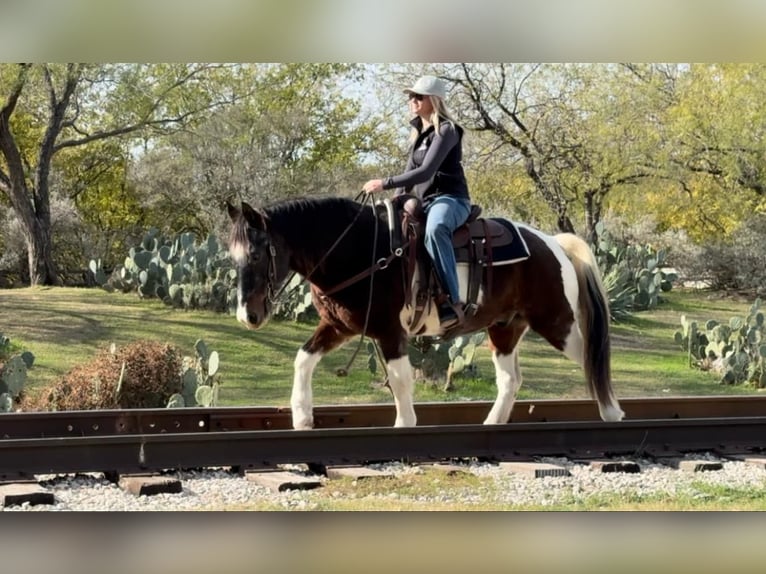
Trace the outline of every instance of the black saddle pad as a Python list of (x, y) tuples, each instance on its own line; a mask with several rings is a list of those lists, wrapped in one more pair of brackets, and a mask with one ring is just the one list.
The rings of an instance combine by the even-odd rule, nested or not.
[(512, 222), (508, 220), (500, 218), (493, 218), (491, 219), (507, 228), (513, 237), (512, 241), (505, 245), (492, 247), (492, 266), (511, 264), (528, 259), (530, 256), (528, 248), (516, 225)]

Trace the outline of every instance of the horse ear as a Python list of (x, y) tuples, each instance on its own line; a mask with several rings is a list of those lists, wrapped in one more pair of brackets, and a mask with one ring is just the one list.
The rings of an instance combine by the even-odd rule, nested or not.
[(226, 201), (226, 206), (229, 216), (233, 223), (234, 222), (235, 222), (240, 215), (240, 211), (233, 205), (228, 201)]
[(251, 207), (247, 202), (242, 202), (242, 213), (249, 225), (256, 229), (266, 230), (266, 216), (260, 211)]

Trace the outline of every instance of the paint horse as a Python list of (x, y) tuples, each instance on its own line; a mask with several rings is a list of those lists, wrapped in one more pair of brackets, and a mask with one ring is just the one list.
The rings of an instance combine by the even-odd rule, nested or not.
[[(407, 258), (390, 255), (389, 231), (376, 208), (350, 199), (332, 198), (287, 200), (259, 210), (243, 202), (239, 208), (228, 205), (232, 225), (228, 251), (238, 270), (238, 298), (237, 319), (250, 329), (257, 329), (267, 324), (279, 289), (293, 270), (308, 280), (320, 320), (316, 330), (295, 356), (291, 408), (294, 429), (313, 428), (312, 373), (323, 356), (361, 333), (376, 340), (385, 361), (396, 410), (395, 427), (416, 426), (416, 415), (413, 404), (414, 377), (407, 353), (408, 338), (418, 335), (439, 336), (439, 321), (434, 304), (416, 334), (409, 329), (414, 309), (406, 283)], [(485, 424), (507, 423), (522, 380), (517, 346), (530, 328), (583, 368), (590, 394), (596, 401), (603, 421), (620, 421), (624, 415), (612, 390), (610, 367), (610, 338), (608, 301), (593, 254), (585, 242), (573, 234), (548, 235), (527, 225), (515, 224), (530, 256), (513, 264), (493, 266), (481, 287), (478, 304), (451, 336), (466, 334), (486, 329), (496, 373), (497, 396), (485, 420)], [(467, 291), (465, 265), (457, 264), (461, 294)]]

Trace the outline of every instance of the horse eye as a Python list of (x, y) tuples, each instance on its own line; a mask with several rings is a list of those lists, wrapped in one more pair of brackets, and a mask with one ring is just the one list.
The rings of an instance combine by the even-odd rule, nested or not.
[(249, 254), (251, 261), (255, 262), (259, 261), (260, 257), (260, 253), (257, 249), (253, 248), (251, 248)]

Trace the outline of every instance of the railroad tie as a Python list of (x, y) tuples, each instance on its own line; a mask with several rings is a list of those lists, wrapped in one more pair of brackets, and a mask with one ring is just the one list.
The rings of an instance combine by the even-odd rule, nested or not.
[(587, 462), (592, 470), (603, 473), (611, 473), (615, 472), (624, 473), (640, 473), (641, 470), (639, 465), (635, 461), (619, 460), (592, 460)]
[(183, 488), (180, 480), (171, 476), (155, 475), (125, 475), (120, 477), (118, 483), (119, 487), (128, 492), (137, 496), (149, 496), (164, 493), (178, 493), (182, 492)]
[(3, 507), (19, 505), (26, 503), (33, 505), (43, 504), (52, 505), (55, 503), (54, 493), (35, 482), (25, 482), (23, 483), (14, 483), (0, 484), (0, 499)]
[(672, 458), (668, 459), (660, 460), (661, 463), (676, 469), (688, 472), (702, 472), (722, 470), (723, 466), (720, 461), (713, 461), (701, 459), (683, 459)]
[(571, 476), (569, 470), (562, 466), (547, 463), (535, 462), (525, 462), (513, 461), (511, 462), (500, 462), (499, 467), (504, 470), (517, 474), (534, 478), (550, 477)]

